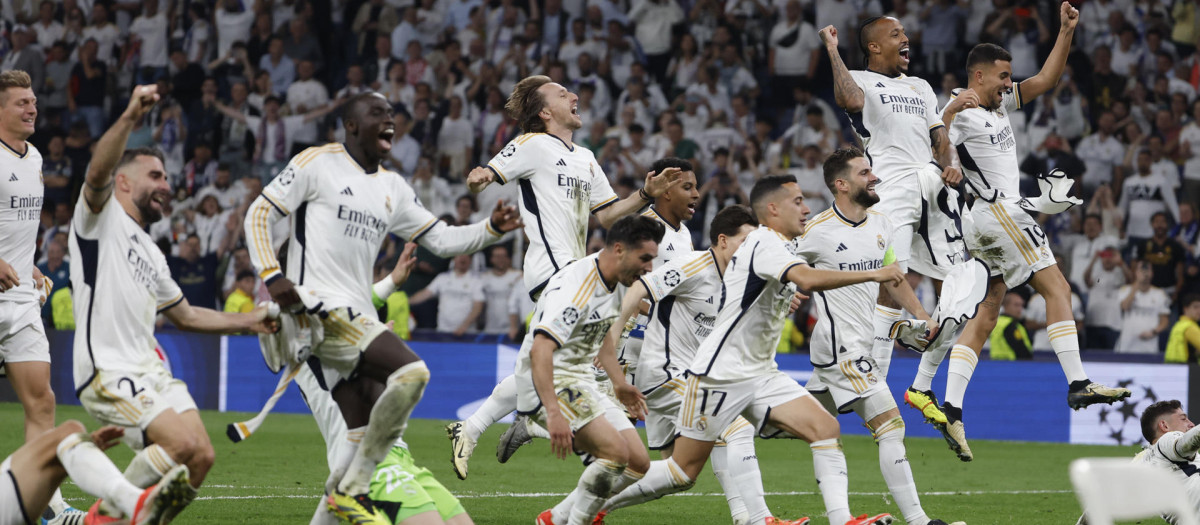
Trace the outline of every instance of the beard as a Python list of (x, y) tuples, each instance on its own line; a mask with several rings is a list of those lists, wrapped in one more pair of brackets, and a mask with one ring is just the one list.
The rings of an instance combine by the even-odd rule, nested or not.
[(143, 221), (144, 225), (148, 226), (162, 219), (163, 214), (161, 209), (155, 209), (152, 205), (154, 192), (147, 192), (140, 198), (136, 200), (135, 204)]
[(852, 198), (853, 202), (862, 206), (868, 208), (876, 204), (880, 201), (880, 197), (876, 194), (872, 194), (864, 187), (854, 194)]

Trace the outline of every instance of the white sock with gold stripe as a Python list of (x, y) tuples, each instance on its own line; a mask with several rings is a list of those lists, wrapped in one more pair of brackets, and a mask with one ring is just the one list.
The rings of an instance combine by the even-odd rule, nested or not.
[(905, 425), (901, 417), (897, 416), (880, 425), (880, 429), (872, 431), (878, 446), (879, 462), (881, 473), (889, 489), (907, 524), (916, 525), (925, 525), (930, 520), (922, 509), (910, 465), (906, 457), (906, 449), (904, 443)]
[(826, 509), (826, 514), (831, 524), (844, 524), (852, 518), (849, 508), (848, 497), (848, 471), (845, 458), (840, 440), (836, 438), (810, 442), (813, 458), (813, 468)]
[(1072, 319), (1047, 325), (1047, 331), (1051, 345), (1069, 382), (1087, 380), (1079, 354), (1079, 344), (1076, 324)]
[[(874, 333), (872, 348), (872, 354), (880, 370), (880, 375), (886, 378), (893, 352), (894, 342), (890, 335), (892, 325), (901, 318), (902, 310), (876, 304), (873, 317)], [(837, 348), (832, 350), (837, 353)]]
[[(729, 472), (738, 498), (737, 502), (741, 508), (739, 513), (734, 501), (730, 499), (730, 510), (736, 524), (740, 515), (746, 519), (745, 523), (762, 523), (764, 519), (771, 515), (765, 500), (761, 475), (754, 446), (755, 426), (738, 416), (722, 436), (726, 443), (725, 451)], [(727, 500), (731, 496), (727, 492)]]
[(107, 457), (93, 442), (87, 433), (71, 434), (56, 447), (56, 455), (75, 484), (85, 492), (111, 503), (126, 515), (132, 515), (142, 490), (127, 481)]
[(694, 485), (694, 480), (690, 479), (671, 457), (665, 460), (652, 461), (648, 470), (643, 478), (607, 501), (601, 510), (610, 511), (655, 500), (664, 496), (689, 489)]
[(954, 345), (951, 351), (949, 360), (945, 402), (961, 410), (966, 390), (978, 362), (978, 357), (973, 349), (965, 345)]
[(626, 465), (605, 459), (598, 459), (585, 469), (578, 482), (575, 501), (566, 525), (591, 525), (595, 517), (611, 494), (613, 488), (620, 484)]
[(178, 464), (160, 445), (154, 444), (145, 448), (134, 457), (124, 472), (124, 477), (131, 483), (140, 488), (147, 488), (156, 483), (169, 471)]

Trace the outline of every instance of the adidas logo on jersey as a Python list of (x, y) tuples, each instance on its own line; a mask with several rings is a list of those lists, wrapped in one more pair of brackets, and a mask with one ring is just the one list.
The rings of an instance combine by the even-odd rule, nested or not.
[(714, 298), (715, 297), (711, 296), (707, 298), (706, 303), (709, 304), (713, 304), (714, 302)]
[(985, 122), (985, 127), (994, 127), (989, 123), (991, 122)]
[(340, 194), (345, 195), (352, 196), (354, 195), (350, 187), (347, 187), (341, 191)]
[(883, 88), (887, 87), (881, 82), (878, 82), (876, 85), (876, 87)]
[(593, 311), (593, 313), (589, 316), (588, 320), (589, 322), (601, 320), (603, 316), (601, 315), (600, 311), (596, 310), (598, 311)]
[(666, 248), (667, 251), (674, 251), (673, 244), (668, 244), (668, 245)]
[(560, 166), (565, 167), (566, 165), (565, 161), (564, 160), (560, 158), (556, 164), (556, 166)]
[(10, 182), (17, 181), (19, 180), (17, 176), (13, 173), (10, 178), (9, 180)]
[(839, 243), (838, 247), (836, 248), (835, 252), (840, 252), (844, 251), (848, 249), (844, 243)]

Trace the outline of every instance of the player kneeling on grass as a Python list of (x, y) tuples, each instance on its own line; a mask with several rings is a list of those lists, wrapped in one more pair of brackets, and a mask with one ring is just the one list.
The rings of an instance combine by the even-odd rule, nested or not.
[[(612, 382), (616, 395), (631, 413), (641, 415), (645, 410), (644, 397), (626, 381), (612, 345), (601, 352), (601, 344), (618, 314), (625, 288), (650, 271), (664, 232), (663, 224), (644, 216), (629, 216), (619, 219), (608, 232), (603, 250), (575, 261), (551, 277), (536, 306), (532, 331), (523, 342), (515, 369), (518, 391), (518, 412), (529, 416), (549, 430), (553, 453), (561, 459), (578, 449), (596, 458), (585, 469), (575, 489), (566, 499), (566, 523), (574, 525), (591, 524), (604, 501), (611, 495), (641, 478), (650, 461), (641, 439), (621, 408), (600, 392), (593, 371), (593, 359), (598, 358)], [(555, 524), (548, 509), (537, 518), (538, 524)]]
[[(179, 465), (187, 465), (191, 481), (185, 501), (191, 501), (214, 461), (214, 450), (185, 383), (172, 377), (155, 350), (154, 315), (161, 312), (181, 330), (212, 333), (273, 332), (274, 323), (266, 320), (267, 309), (261, 306), (250, 313), (225, 313), (190, 305), (172, 278), (165, 257), (145, 229), (162, 218), (164, 206), (172, 194), (161, 152), (154, 149), (125, 150), (128, 135), (160, 98), (155, 86), (137, 86), (124, 112), (98, 142), (70, 225), (70, 275), (74, 298), (74, 316), (78, 321), (73, 352), (76, 392), (85, 411), (101, 422), (139, 431), (128, 442), (140, 450), (124, 473), (127, 480), (137, 487), (150, 487)], [(88, 524), (109, 522), (127, 511), (104, 499), (91, 508)], [(166, 522), (182, 509), (182, 505), (167, 508)]]
[[(904, 445), (905, 424), (878, 364), (872, 355), (873, 315), (880, 285), (868, 282), (815, 293), (814, 306), (817, 320), (810, 346), (813, 373), (806, 387), (833, 415), (853, 411), (863, 419), (877, 443), (881, 473), (908, 525), (945, 525), (945, 521), (929, 519), (921, 505)], [(836, 150), (824, 163), (824, 180), (836, 199), (832, 206), (809, 221), (797, 245), (797, 254), (815, 268), (833, 270), (846, 268), (867, 269), (885, 266), (891, 248), (893, 227), (887, 217), (868, 208), (880, 201), (874, 187), (879, 181), (863, 153), (854, 147)], [(936, 334), (938, 326), (924, 310), (908, 282), (881, 286), (899, 304), (928, 325), (927, 340)]]
[(128, 516), (130, 525), (145, 525), (169, 523), (168, 513), (173, 516), (192, 499), (188, 478), (188, 468), (184, 465), (177, 465), (151, 487), (144, 489), (131, 484), (102, 451), (116, 445), (116, 440), (124, 435), (123, 429), (109, 425), (89, 434), (79, 421), (68, 421), (34, 438), (0, 463), (0, 525), (27, 525), (35, 523), (31, 517), (39, 517), (45, 511), (52, 495), (68, 476), (85, 492), (109, 502)]
[[(849, 510), (847, 468), (841, 446), (839, 424), (807, 391), (779, 369), (773, 358), (794, 292), (789, 283), (808, 293), (873, 281), (895, 285), (904, 281), (904, 274), (894, 265), (863, 271), (837, 271), (814, 268), (789, 250), (788, 242), (804, 233), (808, 209), (793, 176), (774, 176), (761, 178), (751, 191), (751, 206), (762, 226), (750, 233), (734, 254), (723, 278), (726, 296), (711, 334), (702, 342), (690, 367), (678, 418), (680, 430), (671, 459), (653, 462), (644, 478), (609, 501), (612, 507), (640, 503), (691, 488), (721, 433), (740, 415), (769, 436), (780, 430), (811, 443), (814, 469), (830, 523), (859, 525), (892, 523), (890, 514), (853, 517)], [(754, 507), (746, 501), (752, 524), (779, 523), (764, 506)], [(807, 517), (790, 523), (808, 523)]]

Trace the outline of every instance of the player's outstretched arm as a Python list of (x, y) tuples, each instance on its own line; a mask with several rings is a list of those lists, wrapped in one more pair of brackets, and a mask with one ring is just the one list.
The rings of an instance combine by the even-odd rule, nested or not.
[(647, 206), (656, 198), (666, 193), (669, 189), (682, 182), (682, 170), (672, 167), (664, 169), (661, 173), (648, 172), (646, 177), (644, 187), (637, 192), (607, 207), (595, 212), (596, 217), (604, 228), (608, 228), (622, 217), (638, 212)]
[[(471, 225), (461, 226), (452, 226), (438, 221), (423, 234), (418, 232), (415, 241), (440, 257), (447, 258), (476, 252), (499, 241), (505, 233), (523, 227), (519, 213), (514, 206), (506, 205), (503, 200), (499, 200), (488, 219)], [(434, 216), (423, 208), (419, 208), (419, 212), (428, 215), (430, 220), (437, 220)], [(394, 233), (404, 236), (405, 232), (394, 230)], [(417, 212), (418, 208), (413, 207), (413, 212)]]
[(861, 112), (865, 103), (865, 95), (863, 91), (854, 81), (838, 50), (838, 33), (836, 28), (831, 25), (820, 30), (819, 34), (829, 56), (834, 80), (834, 91), (836, 103), (845, 110), (852, 113)]
[(1200, 426), (1196, 426), (1186, 432), (1175, 441), (1172, 448), (1174, 453), (1177, 454), (1179, 459), (1190, 460), (1194, 458), (1200, 449)]
[(1049, 56), (1039, 72), (1032, 77), (1021, 82), (1017, 95), (1021, 97), (1020, 105), (1026, 104), (1055, 87), (1061, 79), (1072, 43), (1074, 31), (1079, 17), (1078, 10), (1071, 6), (1069, 2), (1063, 1), (1060, 7), (1060, 28), (1056, 42)]
[(177, 327), (183, 330), (192, 332), (230, 334), (247, 332), (262, 333), (273, 333), (276, 329), (275, 322), (268, 317), (268, 308), (264, 306), (257, 306), (253, 311), (246, 313), (232, 313), (220, 312), (212, 309), (193, 306), (185, 299), (162, 313)]
[(372, 301), (375, 308), (383, 307), (388, 297), (407, 281), (417, 261), (414, 255), (417, 245), (413, 243), (407, 243), (398, 260), (396, 265), (390, 274), (374, 284), (372, 288)]
[(128, 137), (136, 125), (160, 98), (155, 84), (135, 87), (128, 106), (122, 114), (97, 142), (85, 179), (83, 190), (83, 196), (92, 212), (98, 213), (112, 194), (113, 172), (125, 150)]
[(899, 283), (886, 283), (881, 285), (898, 304), (905, 310), (911, 313), (916, 319), (927, 322), (928, 331), (928, 338), (931, 339), (935, 336), (939, 328), (937, 322), (930, 317), (921, 304), (914, 291), (905, 278)]
[(802, 292), (811, 291), (823, 291), (866, 282), (878, 282), (887, 285), (895, 285), (905, 281), (905, 275), (895, 263), (876, 270), (864, 271), (845, 271), (817, 269), (805, 264), (796, 264), (787, 270), (785, 278), (789, 281), (797, 285)]
[(554, 386), (553, 367), (553, 352), (559, 347), (559, 343), (544, 332), (535, 333), (530, 355), (531, 373), (535, 389), (546, 415), (547, 429), (549, 433), (553, 452), (559, 459), (563, 459), (573, 452), (572, 433), (569, 424), (559, 409), (558, 400)]

